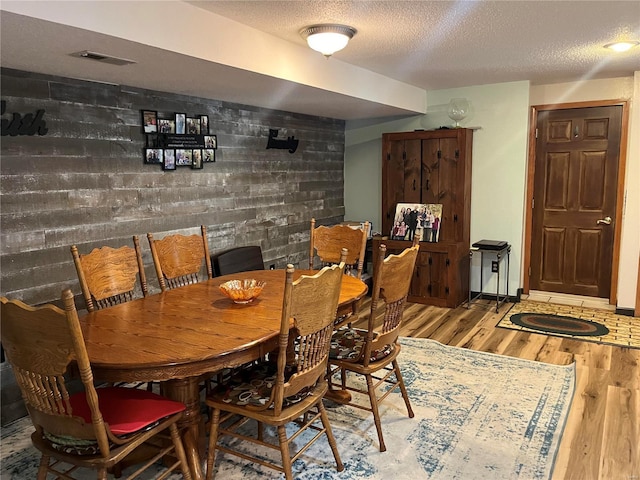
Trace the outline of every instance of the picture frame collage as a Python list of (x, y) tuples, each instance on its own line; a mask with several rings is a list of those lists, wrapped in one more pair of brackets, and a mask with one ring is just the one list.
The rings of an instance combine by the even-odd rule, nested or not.
[(145, 164), (160, 164), (165, 171), (173, 171), (180, 167), (189, 167), (193, 169), (203, 169), (205, 163), (212, 163), (216, 161), (217, 135), (210, 133), (208, 115), (200, 115), (189, 117), (184, 113), (176, 113), (171, 116), (159, 116), (157, 111), (149, 110), (142, 110), (143, 131), (146, 135), (146, 144), (143, 155)]

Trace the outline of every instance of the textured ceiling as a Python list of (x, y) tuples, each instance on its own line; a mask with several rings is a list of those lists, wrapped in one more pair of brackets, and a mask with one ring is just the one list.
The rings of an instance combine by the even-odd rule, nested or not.
[[(132, 86), (346, 120), (425, 113), (429, 90), (528, 80), (534, 85), (603, 78), (627, 77), (640, 70), (640, 47), (618, 55), (603, 48), (603, 44), (622, 39), (640, 40), (640, 0), (624, 1), (368, 1), (278, 1), (188, 1), (153, 0), (19, 1), (1, 0), (0, 59), (2, 67)], [(328, 60), (307, 48), (298, 31), (313, 23), (343, 23), (354, 27), (359, 31), (347, 47)], [(119, 67), (69, 56), (84, 49), (135, 60), (137, 64)]]
[(407, 0), (385, 1), (359, 0), (349, 1), (213, 1), (188, 2), (285, 40), (305, 45), (298, 32), (301, 28), (316, 23), (340, 23), (355, 27), (359, 32), (345, 49), (334, 56), (340, 60), (425, 89), (437, 89), (524, 80), (537, 84), (555, 83), (585, 79), (627, 76), (640, 69), (640, 47), (626, 54), (614, 54), (603, 48), (604, 44), (620, 39), (640, 39), (640, 1), (411, 1)]

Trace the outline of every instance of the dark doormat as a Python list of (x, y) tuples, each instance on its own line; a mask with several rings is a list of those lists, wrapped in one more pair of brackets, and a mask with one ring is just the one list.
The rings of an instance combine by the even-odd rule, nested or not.
[(640, 349), (640, 318), (621, 315), (605, 310), (591, 308), (561, 305), (525, 300), (514, 305), (498, 323), (497, 327), (533, 333), (540, 333), (590, 342), (607, 344)]
[(580, 336), (601, 336), (609, 333), (609, 329), (603, 324), (592, 321), (576, 318), (550, 314), (528, 313), (518, 313), (510, 316), (510, 321), (516, 325), (531, 329), (553, 334), (562, 334)]

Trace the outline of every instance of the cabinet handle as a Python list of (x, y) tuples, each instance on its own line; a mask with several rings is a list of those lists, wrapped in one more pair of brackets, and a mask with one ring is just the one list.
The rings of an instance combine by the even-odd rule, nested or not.
[(429, 179), (427, 179), (426, 182), (425, 187), (427, 191), (428, 191), (430, 187), (429, 183)]
[(415, 192), (416, 188), (416, 181), (417, 180), (413, 179), (413, 189)]

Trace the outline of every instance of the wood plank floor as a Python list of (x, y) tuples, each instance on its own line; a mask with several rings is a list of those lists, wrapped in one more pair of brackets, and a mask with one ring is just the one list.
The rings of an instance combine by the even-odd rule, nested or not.
[[(640, 480), (640, 349), (631, 349), (504, 329), (494, 327), (513, 304), (503, 304), (497, 314), (489, 305), (477, 304), (468, 309), (464, 307), (452, 309), (412, 304), (407, 304), (401, 335), (432, 339), (448, 345), (560, 365), (576, 362), (576, 390), (556, 461), (553, 480)], [(367, 297), (360, 310), (360, 320), (354, 324), (361, 327), (371, 302)]]

